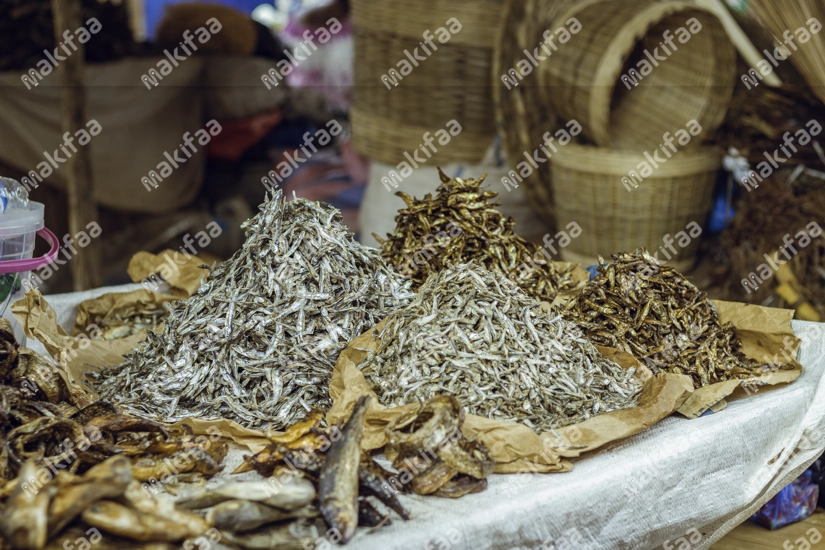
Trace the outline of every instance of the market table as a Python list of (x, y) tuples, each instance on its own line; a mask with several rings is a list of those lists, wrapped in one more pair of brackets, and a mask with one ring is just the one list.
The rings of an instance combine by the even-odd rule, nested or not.
[[(509, 549), (580, 550), (611, 549), (643, 550), (663, 547), (704, 550), (748, 517), (825, 452), (825, 324), (792, 321), (793, 330), (803, 341), (798, 360), (806, 368), (798, 380), (790, 385), (758, 388), (754, 395), (729, 398), (727, 409), (691, 421), (675, 414), (645, 432), (610, 445), (575, 462), (572, 473), (492, 475), (487, 491), (455, 500), (434, 497), (402, 496), (414, 519), (395, 523), (369, 535), (362, 529), (347, 547), (356, 550), (416, 549), (447, 550)], [(73, 326), (76, 307), (80, 301), (106, 293), (135, 290), (139, 284), (45, 297), (57, 313), (58, 322), (68, 331)], [(38, 341), (26, 345), (45, 354)]]

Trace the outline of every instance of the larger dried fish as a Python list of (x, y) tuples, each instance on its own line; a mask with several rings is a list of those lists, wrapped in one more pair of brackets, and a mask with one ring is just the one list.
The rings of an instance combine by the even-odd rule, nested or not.
[(456, 265), (428, 279), (412, 303), (390, 319), (376, 337), (381, 340), (377, 350), (369, 352), (359, 367), (384, 405), (397, 405), (427, 400), (439, 394), (452, 395), (471, 413), (499, 420), (523, 422), (535, 430), (547, 430), (579, 422), (597, 414), (634, 405), (641, 386), (634, 376), (634, 369), (626, 370), (603, 357), (575, 325), (541, 309), (539, 301), (530, 297), (510, 280), (471, 263)]
[(514, 218), (505, 216), (497, 210), (496, 192), (481, 189), (484, 177), (476, 180), (457, 178), (451, 180), (440, 171), (441, 183), (434, 198), (429, 193), (422, 199), (415, 199), (402, 192), (395, 193), (408, 205), (396, 215), (396, 230), (385, 240), (373, 235), (382, 244), (384, 257), (400, 272), (411, 278), (416, 288), (424, 283), (430, 275), (450, 266), (474, 260), (492, 271), (509, 277), (530, 295), (552, 302), (558, 293), (569, 291), (578, 286), (572, 276), (572, 268), (559, 270), (557, 264), (548, 261), (540, 245), (526, 241), (514, 233)]
[[(567, 305), (566, 317), (583, 328), (587, 337), (599, 344), (624, 350), (642, 360), (653, 370), (690, 375), (696, 388), (731, 379), (742, 379), (761, 374), (758, 362), (744, 357), (732, 325), (722, 325), (715, 307), (707, 296), (671, 267), (659, 264), (646, 250), (640, 249), (633, 253), (614, 254), (610, 265), (600, 260), (599, 275), (585, 287), (581, 294)], [(792, 368), (784, 363), (780, 368)]]
[(131, 413), (156, 420), (175, 421), (188, 417), (232, 419), (249, 428), (261, 428), (269, 424), (278, 430), (305, 416), (314, 407), (327, 407), (331, 404), (327, 389), (335, 361), (348, 342), (413, 297), (407, 282), (384, 263), (377, 250), (358, 244), (342, 222), (340, 212), (330, 205), (299, 199), (286, 203), (279, 191), (261, 207), (261, 212), (244, 224), (247, 239), (242, 249), (212, 271), (197, 293), (185, 301), (173, 302), (162, 334), (150, 333), (140, 348), (123, 363), (98, 376), (99, 393), (119, 403)]

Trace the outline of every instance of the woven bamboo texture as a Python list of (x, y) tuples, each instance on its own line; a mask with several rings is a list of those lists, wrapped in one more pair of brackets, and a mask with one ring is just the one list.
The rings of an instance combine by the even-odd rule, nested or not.
[[(523, 59), (525, 49), (533, 50), (543, 39), (541, 34), (548, 29), (556, 29), (555, 19), (573, 5), (577, 0), (507, 0), (493, 58), (493, 98), (497, 128), (512, 168), (523, 156), (524, 152), (531, 152), (543, 143), (543, 136), (547, 131), (553, 132), (563, 126), (550, 108), (536, 71), (524, 78), (517, 87), (507, 87), (500, 78)], [(521, 184), (537, 212), (541, 214), (549, 225), (554, 226), (555, 217), (550, 183), (551, 175), (549, 162), (539, 165)]]
[[(539, 67), (542, 84), (546, 87), (545, 96), (558, 116), (565, 120), (575, 119), (581, 123), (588, 139), (602, 147), (642, 151), (657, 147), (665, 133), (684, 127), (687, 121), (696, 119), (703, 128), (703, 136), (711, 135), (723, 121), (736, 81), (736, 51), (719, 20), (711, 13), (682, 2), (655, 2), (648, 0), (624, 0), (620, 2), (608, 0), (579, 3), (560, 16), (560, 22), (575, 16), (583, 28)], [(653, 53), (656, 47), (664, 59), (629, 90), (621, 81), (621, 76), (643, 59), (649, 59), (644, 52)], [(675, 40), (676, 49), (668, 56), (661, 46), (664, 31), (674, 32), (681, 27), (687, 28), (686, 21), (695, 17), (703, 27), (685, 43)]]
[[(439, 0), (387, 2), (378, 3), (353, 0), (353, 28), (355, 48), (354, 93), (352, 113), (353, 144), (360, 153), (378, 161), (395, 165), (404, 160), (403, 152), (411, 153), (421, 146), (423, 134), (444, 128), (450, 120), (457, 120), (463, 131), (434, 154), (429, 164), (456, 162), (479, 162), (495, 136), (490, 80), (493, 46), (503, 7), (503, 0)], [(412, 53), (421, 44), (425, 30), (433, 32), (440, 27), (450, 28), (446, 21), (456, 17), (462, 28), (445, 43), (434, 40), (437, 50), (389, 89), (381, 78), (407, 58), (405, 50)]]
[[(713, 188), (721, 163), (721, 152), (711, 148), (679, 149), (665, 164), (661, 164), (634, 189), (628, 191), (622, 180), (642, 162), (647, 160), (645, 156), (626, 152), (572, 144), (568, 144), (552, 157), (553, 195), (559, 227), (575, 221), (582, 229), (582, 234), (561, 252), (566, 260), (593, 264), (598, 254), (608, 259), (610, 254), (646, 247), (653, 253), (664, 245), (663, 238), (668, 234), (673, 236), (692, 222), (703, 225), (711, 205)], [(679, 251), (674, 260), (683, 268), (690, 267), (700, 240), (694, 238), (687, 247)], [(661, 260), (668, 259), (660, 253)]]

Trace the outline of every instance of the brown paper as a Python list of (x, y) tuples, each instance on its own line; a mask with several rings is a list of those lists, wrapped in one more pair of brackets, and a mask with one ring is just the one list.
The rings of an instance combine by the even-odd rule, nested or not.
[(107, 317), (114, 314), (120, 309), (142, 304), (160, 304), (179, 299), (175, 296), (153, 292), (143, 289), (130, 292), (118, 293), (108, 293), (95, 298), (83, 301), (78, 306), (75, 323), (71, 333), (75, 336), (87, 332), (87, 328), (95, 323), (95, 319)]
[(67, 381), (76, 388), (80, 388), (94, 398), (94, 392), (85, 385), (87, 371), (98, 371), (105, 367), (123, 362), (123, 355), (134, 349), (145, 337), (145, 331), (126, 338), (108, 341), (92, 340), (84, 335), (76, 337), (68, 335), (64, 329), (57, 323), (56, 314), (37, 289), (27, 292), (24, 298), (12, 305), (12, 312), (22, 327), (27, 338), (34, 338), (41, 342), (52, 357), (64, 368)]
[[(650, 427), (679, 407), (692, 390), (692, 384), (689, 377), (664, 373), (654, 376), (632, 356), (621, 351), (604, 348), (602, 352), (624, 368), (636, 367), (638, 376), (644, 385), (639, 405), (628, 409), (601, 414), (584, 422), (555, 431), (559, 436), (548, 433), (538, 434), (523, 424), (499, 421), (467, 414), (462, 430), (466, 437), (480, 439), (488, 448), (496, 464), (496, 473), (538, 472), (556, 472), (569, 471), (573, 465), (562, 457), (574, 457), (612, 441), (632, 435)], [(412, 408), (415, 404), (392, 408), (381, 405), (357, 365), (366, 357), (366, 350), (377, 348), (379, 341), (372, 335), (383, 328), (385, 320), (354, 340), (340, 355), (333, 372), (330, 389), (333, 405), (327, 416), (328, 423), (340, 423), (348, 417), (360, 395), (372, 395), (372, 399), (365, 417), (365, 430), (362, 445), (365, 450), (379, 449), (386, 444), (384, 429), (391, 420)]]
[(127, 270), (134, 283), (140, 283), (159, 273), (169, 284), (173, 294), (179, 297), (190, 297), (198, 290), (202, 278), (206, 277), (208, 271), (198, 266), (206, 264), (205, 260), (195, 255), (186, 255), (180, 252), (168, 249), (156, 255), (148, 252), (139, 252), (131, 258)]
[(773, 385), (793, 382), (799, 377), (804, 368), (795, 360), (801, 341), (792, 332), (790, 322), (794, 315), (794, 310), (770, 308), (755, 305), (713, 300), (718, 312), (722, 323), (733, 323), (737, 335), (742, 343), (742, 350), (746, 356), (764, 363), (789, 363), (794, 366), (794, 370), (777, 370), (747, 379), (726, 381), (696, 389), (677, 411), (689, 418), (697, 418), (710, 409), (715, 411), (720, 409), (717, 404), (735, 392), (746, 396), (746, 390), (752, 392), (760, 385)]

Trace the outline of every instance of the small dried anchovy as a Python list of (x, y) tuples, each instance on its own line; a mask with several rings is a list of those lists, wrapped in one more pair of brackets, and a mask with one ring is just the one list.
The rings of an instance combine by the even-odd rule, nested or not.
[(309, 409), (329, 407), (328, 385), (336, 358), (348, 342), (409, 301), (413, 295), (407, 282), (384, 263), (378, 250), (357, 243), (342, 222), (340, 211), (327, 204), (298, 199), (286, 203), (280, 192), (261, 206), (261, 212), (245, 223), (246, 243), (233, 257), (215, 268), (193, 297), (169, 304), (169, 315), (162, 334), (151, 333), (127, 361), (96, 376), (98, 392), (133, 414), (153, 419), (174, 422), (190, 416), (206, 419), (228, 418), (250, 428), (272, 427), (279, 430), (304, 417)]
[[(653, 370), (690, 375), (696, 388), (731, 379), (739, 379), (761, 374), (760, 363), (744, 356), (732, 325), (722, 325), (715, 307), (709, 299), (682, 275), (671, 267), (659, 264), (644, 248), (632, 253), (614, 254), (612, 263), (607, 264), (600, 258), (599, 275), (587, 284), (580, 295), (568, 303), (564, 316), (584, 329), (585, 335), (596, 343), (626, 351), (644, 362)], [(793, 368), (783, 363), (780, 368)]]
[(453, 266), (429, 278), (410, 304), (391, 317), (377, 336), (381, 341), (376, 351), (370, 351), (359, 367), (383, 404), (395, 406), (425, 400), (441, 394), (454, 396), (469, 413), (504, 421), (520, 421), (539, 432), (579, 422), (597, 414), (633, 406), (642, 387), (634, 376), (635, 369), (626, 370), (603, 357), (574, 324), (541, 309), (540, 301), (530, 297), (509, 279), (471, 263)]
[(425, 282), (430, 275), (452, 265), (474, 261), (496, 273), (502, 274), (516, 282), (530, 295), (551, 302), (559, 293), (576, 288), (571, 269), (561, 272), (543, 256), (541, 246), (523, 239), (514, 233), (515, 222), (512, 217), (507, 217), (497, 210), (496, 192), (480, 189), (485, 177), (476, 180), (457, 178), (451, 180), (439, 170), (442, 183), (438, 188), (435, 198), (428, 194), (422, 199), (415, 199), (402, 192), (395, 193), (405, 201), (407, 208), (400, 210), (396, 218), (396, 229), (386, 240), (374, 235), (382, 246), (382, 253), (395, 269), (409, 277), (417, 288)]

